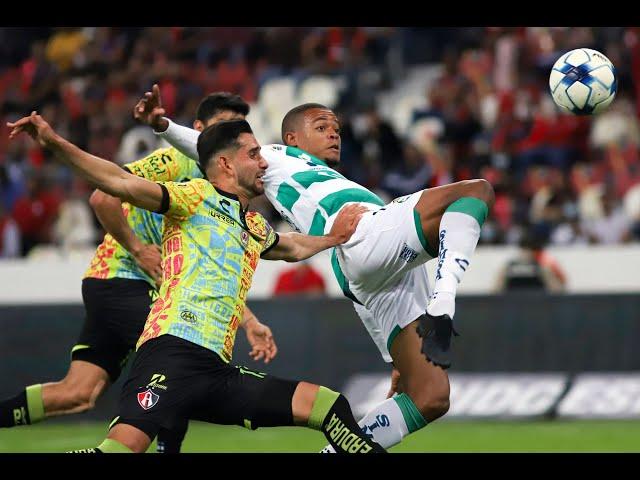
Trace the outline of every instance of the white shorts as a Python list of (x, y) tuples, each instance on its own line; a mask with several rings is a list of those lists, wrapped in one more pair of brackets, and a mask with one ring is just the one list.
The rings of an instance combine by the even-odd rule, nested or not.
[(386, 287), (375, 295), (370, 308), (364, 306), (354, 302), (354, 307), (359, 316), (380, 352), (385, 362), (392, 362), (390, 347), (397, 334), (409, 324), (425, 313), (429, 298), (429, 285), (426, 267), (421, 265), (401, 276), (396, 284)]
[(414, 208), (423, 192), (416, 193), (398, 198), (378, 210), (367, 212), (362, 218), (356, 231), (348, 242), (336, 248), (336, 256), (350, 292), (362, 305), (355, 304), (356, 310), (379, 349), (385, 361), (391, 362), (388, 347), (399, 331), (424, 313), (429, 299), (429, 286), (425, 262), (434, 257), (426, 250), (431, 248), (424, 238), (419, 218), (414, 212)]

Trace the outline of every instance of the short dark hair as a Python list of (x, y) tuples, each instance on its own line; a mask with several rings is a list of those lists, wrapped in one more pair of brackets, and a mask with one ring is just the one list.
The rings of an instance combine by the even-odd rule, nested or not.
[(283, 119), (281, 127), (281, 135), (283, 143), (285, 143), (285, 133), (295, 130), (296, 123), (298, 122), (300, 116), (310, 109), (322, 109), (331, 110), (324, 105), (317, 103), (306, 103), (295, 107), (288, 112)]
[(239, 95), (226, 92), (215, 92), (205, 97), (200, 103), (196, 112), (196, 119), (205, 122), (220, 112), (229, 110), (245, 116), (250, 112), (250, 107)]
[(249, 124), (246, 120), (230, 120), (216, 123), (208, 127), (199, 135), (197, 143), (197, 149), (199, 158), (198, 161), (201, 169), (204, 173), (212, 156), (221, 151), (231, 147), (239, 147), (238, 138), (242, 133), (248, 133), (252, 134), (253, 132)]

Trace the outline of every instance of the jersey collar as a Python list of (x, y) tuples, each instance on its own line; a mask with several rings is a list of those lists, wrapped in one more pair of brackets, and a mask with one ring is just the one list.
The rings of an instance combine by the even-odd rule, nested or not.
[(239, 202), (239, 197), (235, 194), (228, 192), (225, 191), (221, 189), (214, 185), (214, 187), (218, 193), (231, 199), (235, 200)]
[(247, 205), (247, 209), (243, 209), (242, 205), (237, 195), (223, 190), (214, 185), (214, 187), (219, 194), (236, 201), (238, 204), (239, 210), (239, 214), (241, 222), (246, 229), (248, 229), (246, 223), (246, 219), (245, 217), (249, 207)]

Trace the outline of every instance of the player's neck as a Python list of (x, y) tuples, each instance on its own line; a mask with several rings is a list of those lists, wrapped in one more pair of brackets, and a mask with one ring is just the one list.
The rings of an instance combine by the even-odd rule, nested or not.
[(247, 209), (249, 205), (250, 197), (242, 188), (233, 182), (229, 181), (229, 182), (222, 180), (217, 180), (211, 182), (214, 187), (221, 193), (225, 194), (229, 194), (235, 197), (240, 203), (243, 210)]

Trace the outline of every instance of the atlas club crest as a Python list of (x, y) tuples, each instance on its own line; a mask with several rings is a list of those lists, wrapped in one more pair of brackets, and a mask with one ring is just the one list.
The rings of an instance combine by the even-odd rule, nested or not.
[(137, 396), (138, 402), (143, 409), (147, 410), (151, 408), (156, 405), (160, 397), (150, 389), (146, 390), (138, 393)]

